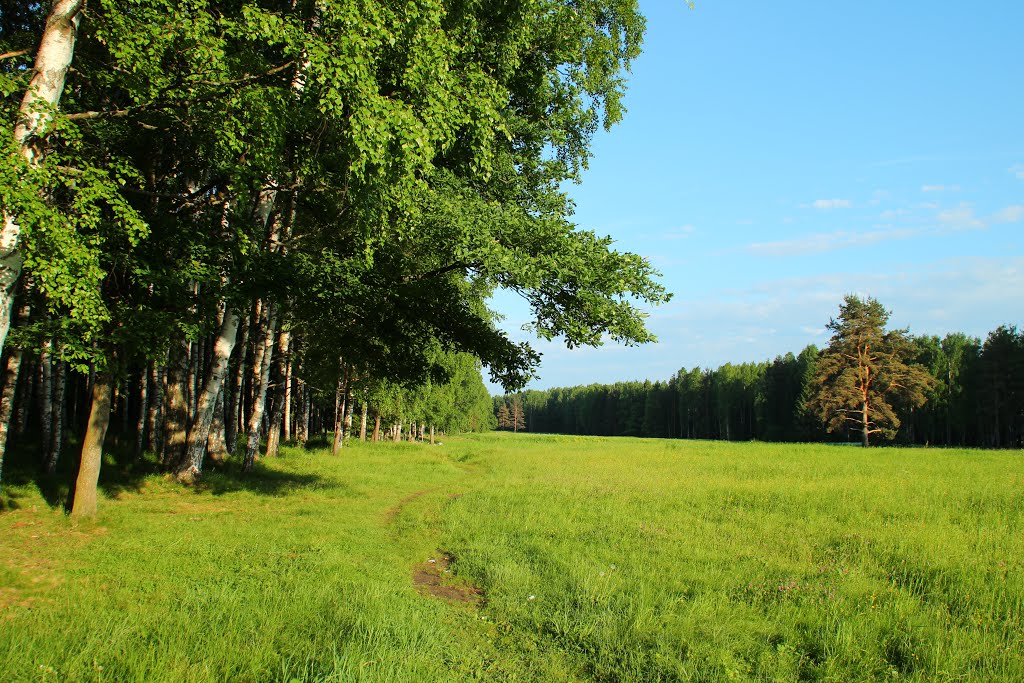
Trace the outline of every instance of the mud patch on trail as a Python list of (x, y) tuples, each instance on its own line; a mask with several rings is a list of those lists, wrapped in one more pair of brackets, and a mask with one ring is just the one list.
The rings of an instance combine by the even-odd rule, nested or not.
[(478, 605), (483, 604), (483, 593), (478, 587), (467, 584), (453, 584), (450, 569), (453, 558), (446, 553), (439, 553), (437, 557), (432, 558), (414, 568), (412, 572), (412, 582), (419, 592), (451, 602)]

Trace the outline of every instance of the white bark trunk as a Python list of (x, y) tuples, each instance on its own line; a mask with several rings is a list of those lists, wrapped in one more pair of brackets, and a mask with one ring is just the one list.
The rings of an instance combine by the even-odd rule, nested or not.
[(49, 475), (55, 474), (58, 462), (60, 457), (64, 439), (64, 424), (66, 377), (66, 367), (63, 361), (58, 360), (53, 371), (53, 393), (51, 407), (50, 441), (48, 447), (46, 470)]
[(177, 478), (182, 481), (193, 481), (201, 476), (203, 458), (205, 454), (218, 396), (222, 390), (229, 360), (236, 342), (240, 316), (228, 306), (214, 347), (210, 373), (198, 400), (196, 415), (186, 441), (186, 457), (183, 466), (177, 473)]
[(284, 404), (284, 414), (282, 428), (282, 438), (285, 443), (289, 442), (292, 437), (291, 423), (292, 419), (292, 360), (293, 350), (290, 349), (286, 360), (285, 371)]
[(262, 355), (261, 370), (257, 386), (254, 392), (253, 407), (248, 426), (247, 445), (243, 465), (243, 471), (251, 471), (258, 451), (260, 431), (265, 410), (267, 389), (269, 384), (270, 366), (272, 360), (275, 332), (277, 324), (277, 311), (271, 311), (262, 343)]
[[(23, 157), (31, 164), (37, 163), (38, 150), (35, 141), (45, 136), (47, 128), (53, 117), (52, 110), (58, 106), (72, 58), (84, 0), (57, 0), (50, 11), (36, 57), (32, 77), (21, 102), (18, 121), (14, 131), (14, 141)], [(0, 351), (4, 346), (10, 327), (16, 285), (21, 272), (23, 257), (20, 250), (21, 231), (15, 215), (3, 212), (3, 228), (0, 232)]]

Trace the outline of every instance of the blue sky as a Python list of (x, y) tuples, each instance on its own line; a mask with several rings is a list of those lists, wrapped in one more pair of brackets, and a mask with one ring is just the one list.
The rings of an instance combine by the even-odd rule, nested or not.
[[(618, 249), (646, 255), (659, 269), (674, 301), (650, 311), (649, 326), (659, 337), (659, 344), (628, 348), (614, 345), (569, 351), (558, 343), (534, 342), (545, 358), (535, 388), (635, 379), (668, 379), (678, 368), (763, 360), (828, 340), (823, 328), (846, 293), (876, 296), (892, 313), (892, 323), (923, 335), (961, 331), (981, 337), (1000, 324), (1024, 324), (1024, 3), (1007, 0), (971, 3), (866, 0), (857, 3), (701, 0), (690, 10), (682, 0), (640, 0), (649, 23), (642, 56), (633, 64), (625, 121), (595, 140), (594, 155), (582, 185), (570, 187), (579, 226), (615, 237)], [(498, 294), (492, 304), (507, 317), (502, 326), (519, 340), (531, 337), (520, 329), (530, 311), (511, 295)]]

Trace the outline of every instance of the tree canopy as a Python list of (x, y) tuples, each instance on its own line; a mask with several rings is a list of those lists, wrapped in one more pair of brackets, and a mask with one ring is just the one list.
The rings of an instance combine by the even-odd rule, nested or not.
[(818, 359), (809, 402), (810, 407), (822, 420), (831, 433), (855, 428), (860, 433), (862, 445), (868, 447), (871, 435), (878, 434), (892, 439), (901, 423), (893, 406), (896, 401), (915, 408), (924, 404), (933, 379), (912, 357), (912, 348), (905, 330), (885, 330), (890, 314), (876, 299), (847, 295), (841, 305), (838, 318), (830, 320), (826, 327), (833, 333), (828, 346)]
[(641, 307), (669, 299), (650, 263), (572, 221), (573, 207), (562, 184), (581, 180), (595, 132), (622, 119), (626, 72), (639, 53), (645, 24), (634, 0), (551, 0), (480, 5), (453, 0), (392, 2), (331, 0), (249, 2), (141, 0), (127, 8), (112, 0), (63, 0), (0, 14), (0, 139), (0, 203), (5, 221), (0, 258), (0, 345), (16, 298), (30, 304), (6, 350), (36, 354), (45, 346), (63, 363), (117, 389), (151, 365), (169, 374), (166, 414), (175, 416), (169, 468), (197, 477), (218, 402), (238, 400), (231, 382), (249, 385), (245, 405), (250, 459), (268, 418), (282, 354), (320, 359), (315, 381), (326, 388), (351, 376), (410, 388), (453, 378), (450, 354), (468, 353), (482, 361), (495, 381), (515, 390), (535, 375), (541, 356), (499, 329), (486, 301), (497, 287), (517, 292), (530, 303), (536, 334), (572, 345), (650, 342)]

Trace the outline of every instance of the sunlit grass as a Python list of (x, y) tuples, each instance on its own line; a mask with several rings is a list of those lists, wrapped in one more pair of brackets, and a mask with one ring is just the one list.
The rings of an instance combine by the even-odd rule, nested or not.
[[(102, 502), (98, 520), (75, 525), (27, 483), (12, 491), (18, 509), (0, 514), (0, 665), (4, 680), (301, 681), (597, 680), (601, 681), (744, 680), (1024, 680), (1024, 539), (1024, 461), (1021, 453), (914, 449), (906, 450), (492, 434), (449, 440), (437, 447), (402, 444), (358, 445), (338, 457), (289, 449), (247, 480), (230, 470), (211, 473), (197, 490), (182, 489), (158, 476), (147, 476)], [(471, 582), (484, 591), (482, 604), (446, 602), (413, 587), (411, 572), (442, 549), (454, 557), (454, 582)]]

